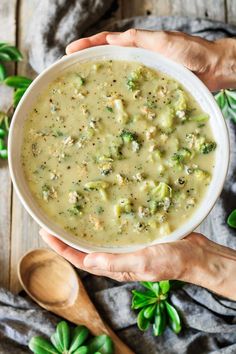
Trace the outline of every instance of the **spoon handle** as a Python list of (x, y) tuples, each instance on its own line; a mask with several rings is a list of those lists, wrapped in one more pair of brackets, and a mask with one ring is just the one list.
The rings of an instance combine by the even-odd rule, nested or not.
[(50, 308), (51, 311), (75, 324), (79, 325), (83, 325), (87, 327), (92, 333), (92, 334), (97, 335), (106, 334), (110, 336), (114, 344), (115, 348), (115, 354), (135, 354), (127, 345), (120, 340), (120, 339), (112, 330), (102, 319), (98, 313), (94, 306), (85, 292), (85, 297), (83, 296), (78, 298), (76, 302), (71, 307), (61, 308)]

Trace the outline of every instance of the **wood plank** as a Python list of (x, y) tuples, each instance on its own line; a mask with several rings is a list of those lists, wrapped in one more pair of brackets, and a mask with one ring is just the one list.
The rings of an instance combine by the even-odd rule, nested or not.
[(123, 18), (127, 17), (147, 15), (164, 16), (174, 15), (179, 16), (186, 16), (194, 18), (198, 17), (224, 21), (225, 19), (225, 7), (224, 0), (210, 0), (206, 1), (202, 0), (142, 0), (131, 0), (133, 1), (122, 0), (122, 16)]
[[(37, 224), (29, 215), (23, 207), (15, 193), (13, 192), (12, 215), (12, 226), (11, 249), (10, 290), (16, 293), (21, 289), (17, 275), (17, 265), (19, 260), (26, 251), (43, 246), (45, 247), (38, 233), (39, 229)], [(34, 9), (36, 4), (36, 0), (21, 0), (19, 6), (19, 16), (18, 39), (18, 45), (24, 56), (24, 61), (20, 63), (17, 68), (17, 74), (34, 78), (35, 74), (34, 72), (28, 63), (28, 56), (26, 43), (27, 33)]]
[[(11, 199), (12, 189), (7, 162), (0, 161), (0, 192), (1, 196), (0, 211), (0, 267), (1, 270), (0, 275), (0, 286), (9, 288), (10, 255), (11, 225)], [(0, 12), (1, 16), (0, 27), (0, 40), (15, 44), (15, 36), (16, 30), (15, 26), (16, 10), (16, 0), (0, 0)], [(12, 95), (12, 90), (1, 85), (0, 86), (0, 98), (1, 96), (0, 107), (0, 111), (7, 111), (11, 103)], [(9, 74), (14, 74), (15, 68), (15, 64), (11, 64), (6, 67)]]
[(231, 24), (235, 24), (236, 26), (236, 0), (226, 0), (226, 5), (227, 15), (226, 19), (227, 17), (227, 22)]

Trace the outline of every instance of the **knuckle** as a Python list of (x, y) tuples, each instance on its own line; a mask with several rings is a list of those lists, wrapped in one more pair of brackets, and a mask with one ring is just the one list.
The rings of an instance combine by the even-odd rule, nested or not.
[(132, 28), (128, 30), (127, 29), (126, 34), (129, 40), (132, 44), (133, 45), (135, 45), (135, 40), (137, 36), (137, 29), (133, 28)]
[(136, 277), (134, 273), (128, 272), (120, 272), (122, 273), (118, 273), (116, 276), (116, 280), (120, 282), (126, 282), (135, 281), (136, 279)]

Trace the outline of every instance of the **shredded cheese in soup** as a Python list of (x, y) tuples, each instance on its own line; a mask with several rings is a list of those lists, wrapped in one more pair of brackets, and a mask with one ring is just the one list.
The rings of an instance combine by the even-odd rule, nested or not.
[(209, 118), (189, 93), (177, 82), (169, 77), (135, 62), (117, 61), (103, 61), (78, 64), (71, 67), (50, 84), (38, 98), (25, 122), (22, 152), (22, 164), (30, 190), (45, 213), (56, 223), (79, 238), (84, 239), (94, 245), (127, 245), (135, 243), (144, 243), (169, 234), (189, 219), (198, 207), (211, 180), (211, 176), (214, 166), (214, 151), (216, 147), (209, 124)]

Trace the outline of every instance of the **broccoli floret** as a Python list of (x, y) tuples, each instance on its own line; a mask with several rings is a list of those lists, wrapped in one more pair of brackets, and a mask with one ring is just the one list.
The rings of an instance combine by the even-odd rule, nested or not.
[(177, 89), (179, 90), (176, 90), (175, 95), (174, 107), (176, 111), (185, 111), (187, 108), (187, 102), (185, 93), (181, 89)]
[(116, 205), (114, 207), (115, 216), (118, 218), (122, 215), (120, 214), (130, 214), (132, 211), (132, 204), (130, 200), (131, 199), (125, 198), (121, 199), (120, 199)]
[(83, 86), (85, 83), (85, 79), (78, 74), (77, 75), (77, 82), (79, 86)]
[(207, 122), (209, 119), (209, 115), (206, 113), (199, 113), (201, 114), (191, 116), (190, 119), (192, 121), (201, 123), (203, 122)]
[(127, 144), (132, 144), (132, 150), (136, 152), (139, 151), (139, 150), (141, 146), (138, 140), (136, 133), (133, 133), (127, 130), (123, 130), (120, 135), (120, 137), (126, 145)]
[(185, 148), (182, 148), (179, 150), (171, 156), (171, 160), (175, 166), (176, 165), (179, 166), (184, 162), (191, 157), (191, 151), (189, 149)]
[(197, 169), (194, 169), (194, 176), (200, 181), (204, 181), (208, 183), (210, 182), (211, 176), (209, 173), (209, 172), (203, 170), (199, 168), (195, 168)]
[(112, 113), (113, 112), (113, 108), (109, 106), (106, 106), (106, 110)]
[(109, 183), (105, 181), (101, 180), (99, 180), (95, 181), (87, 182), (84, 186), (85, 190), (91, 191), (94, 190), (100, 191), (99, 192), (103, 200), (105, 200), (107, 199), (106, 190), (109, 186)]
[(123, 130), (120, 135), (120, 136), (125, 143), (131, 143), (133, 141), (137, 141), (137, 137), (136, 134), (131, 132), (127, 130)]
[(128, 77), (127, 84), (126, 82), (128, 88), (130, 91), (134, 91), (138, 89), (138, 84), (135, 80), (130, 77), (129, 79)]
[(214, 142), (206, 142), (202, 144), (201, 143), (200, 149), (200, 153), (205, 154), (207, 154), (215, 150), (216, 148), (216, 143)]
[(161, 206), (162, 205), (159, 201), (155, 200), (150, 200), (149, 205), (149, 210), (151, 215), (154, 215), (158, 210)]
[(143, 69), (144, 68), (140, 67), (138, 68), (132, 72), (131, 73), (128, 78), (126, 83), (129, 90), (134, 91), (138, 89), (139, 87), (139, 80), (143, 78)]
[(68, 209), (67, 208), (67, 212), (70, 214), (68, 215), (75, 216), (82, 215), (82, 210), (81, 212), (82, 208), (81, 205), (75, 204), (77, 205), (75, 205), (72, 207)]
[(151, 194), (154, 199), (159, 202), (162, 201), (166, 198), (171, 198), (172, 194), (172, 189), (169, 185), (164, 182), (159, 182), (158, 185), (151, 190)]

